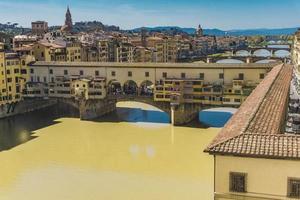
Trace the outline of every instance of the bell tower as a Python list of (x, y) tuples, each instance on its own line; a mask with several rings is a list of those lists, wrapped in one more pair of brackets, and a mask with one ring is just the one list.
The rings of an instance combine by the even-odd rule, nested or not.
[(73, 27), (72, 16), (70, 10), (68, 5), (67, 10), (65, 17), (65, 23), (66, 31), (71, 32)]

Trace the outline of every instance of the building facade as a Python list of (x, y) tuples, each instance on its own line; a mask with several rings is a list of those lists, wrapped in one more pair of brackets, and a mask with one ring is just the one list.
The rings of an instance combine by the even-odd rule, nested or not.
[(16, 54), (14, 53), (4, 53), (6, 52), (0, 50), (0, 102), (0, 106), (7, 104), (15, 103), (22, 100), (22, 95), (24, 88), (25, 90), (25, 85), (29, 80), (29, 73), (26, 62), (26, 59), (22, 58)]
[(46, 33), (48, 32), (48, 22), (42, 21), (36, 21), (31, 23), (32, 27), (32, 33), (33, 35), (42, 36)]

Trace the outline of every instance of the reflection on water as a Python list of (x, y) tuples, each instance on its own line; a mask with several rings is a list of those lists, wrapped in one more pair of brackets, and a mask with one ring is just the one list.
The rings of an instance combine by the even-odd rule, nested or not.
[[(126, 199), (130, 200), (141, 199), (195, 200), (202, 199), (206, 200), (213, 199), (213, 159), (208, 155), (203, 153), (204, 148), (216, 134), (219, 130), (210, 128), (204, 129), (181, 127), (173, 127), (167, 123), (163, 123), (154, 117), (155, 112), (146, 113), (153, 108), (137, 104), (141, 110), (131, 110), (139, 116), (135, 118), (128, 108), (132, 108), (134, 104), (126, 103), (119, 106), (127, 109), (119, 110), (117, 114), (121, 118), (129, 115), (128, 123), (121, 120), (112, 123), (111, 114), (101, 121), (90, 122), (72, 118), (60, 118), (53, 120), (58, 117), (50, 111), (31, 114), (8, 120), (0, 121), (1, 132), (0, 171), (0, 200), (16, 200), (21, 199), (42, 200), (94, 200), (98, 199), (113, 200)], [(151, 127), (142, 125), (137, 126), (137, 121), (141, 121), (145, 124), (151, 124)], [(168, 121), (168, 116), (162, 115), (157, 118)]]

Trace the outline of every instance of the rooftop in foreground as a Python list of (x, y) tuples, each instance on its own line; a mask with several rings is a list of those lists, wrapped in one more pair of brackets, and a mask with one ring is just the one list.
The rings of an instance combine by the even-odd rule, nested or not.
[(288, 103), (289, 91), (293, 68), (291, 65), (278, 65), (272, 69), (272, 70), (266, 77), (257, 87), (242, 105), (236, 113), (207, 148), (205, 151), (211, 154), (226, 155), (249, 157), (284, 159), (300, 159), (300, 135), (296, 135), (286, 134), (284, 131), (284, 125), (286, 121), (286, 115)]

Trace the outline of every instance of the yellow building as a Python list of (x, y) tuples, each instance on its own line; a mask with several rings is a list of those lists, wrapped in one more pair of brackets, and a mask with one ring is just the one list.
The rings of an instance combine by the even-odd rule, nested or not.
[(176, 40), (171, 38), (163, 37), (165, 38), (157, 37), (150, 37), (148, 38), (147, 39), (147, 47), (152, 48), (154, 48), (156, 53), (155, 54), (155, 58), (154, 62), (165, 63), (170, 62), (168, 63), (172, 63), (176, 62), (177, 58), (178, 49)]
[(214, 161), (215, 199), (220, 200), (239, 199), (250, 200), (254, 199), (258, 200), (268, 199), (285, 200), (300, 199), (300, 135), (292, 134), (286, 132), (286, 126), (288, 122), (286, 120), (289, 92), (292, 75), (292, 66), (288, 65), (278, 65), (272, 69), (265, 78), (245, 101), (236, 113), (207, 148), (205, 151), (214, 156)]
[(81, 62), (81, 43), (77, 42), (68, 42), (66, 46), (66, 61), (69, 62)]
[(134, 55), (134, 46), (132, 44), (123, 42), (120, 42), (118, 46), (116, 47), (115, 52), (116, 57), (115, 58), (116, 60), (114, 61), (119, 62), (133, 62), (134, 58), (133, 53)]
[(153, 51), (150, 49), (140, 46), (139, 46), (134, 49), (134, 62), (145, 62), (143, 63), (152, 62), (153, 60)]
[[(33, 54), (37, 62), (38, 61), (58, 61), (62, 62), (66, 61), (67, 58), (66, 49), (64, 46), (56, 44), (43, 41), (40, 41), (36, 43), (33, 48)], [(75, 47), (70, 47), (71, 50), (75, 49), (77, 50), (79, 48)], [(70, 53), (70, 55), (74, 52), (72, 51)], [(68, 57), (71, 59), (72, 59), (72, 57)], [(78, 53), (75, 54), (78, 55)], [(74, 58), (75, 60), (75, 55)]]
[(27, 82), (29, 78), (29, 74), (26, 63), (26, 59), (21, 58), (21, 57), (14, 53), (5, 53), (4, 51), (0, 52), (0, 105), (1, 105), (13, 103), (20, 101), (22, 98), (22, 93), (25, 87), (25, 83)]

